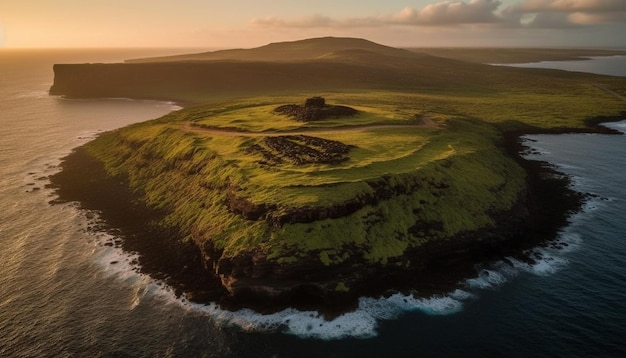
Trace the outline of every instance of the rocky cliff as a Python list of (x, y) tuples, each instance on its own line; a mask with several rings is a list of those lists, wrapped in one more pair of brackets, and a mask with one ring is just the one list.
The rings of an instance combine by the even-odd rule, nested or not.
[[(223, 60), (151, 63), (56, 65), (52, 94), (74, 97), (126, 97), (211, 102), (215, 104), (189, 108), (155, 120), (103, 134), (67, 158), (62, 172), (53, 179), (63, 200), (76, 200), (97, 211), (116, 228), (131, 226), (124, 240), (128, 250), (141, 252), (141, 263), (190, 297), (258, 308), (342, 306), (353, 304), (359, 294), (380, 294), (390, 289), (430, 290), (452, 284), (472, 270), (472, 263), (504, 255), (520, 255), (525, 247), (554, 236), (583, 198), (567, 189), (567, 179), (554, 175), (549, 167), (518, 158), (517, 134), (535, 132), (590, 131), (588, 118), (623, 112), (624, 79), (560, 71), (503, 68), (402, 53), (368, 44), (367, 48), (345, 49), (311, 59), (281, 62)], [(314, 98), (301, 106), (292, 93), (326, 93), (336, 105)], [(285, 50), (300, 43), (277, 46)]]

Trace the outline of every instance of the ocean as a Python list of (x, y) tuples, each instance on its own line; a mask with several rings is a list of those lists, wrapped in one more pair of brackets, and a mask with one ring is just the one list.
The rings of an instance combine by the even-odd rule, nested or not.
[(610, 75), (626, 76), (626, 67), (624, 64), (626, 60), (626, 56), (620, 55), (614, 56), (596, 56), (588, 57), (588, 60), (554, 61), (544, 61), (528, 63), (508, 64), (506, 66), (530, 68), (541, 68), (560, 69), (570, 71)]
[[(112, 62), (128, 58), (186, 52), (170, 50), (0, 50), (0, 357), (451, 357), (626, 357), (626, 185), (626, 136), (590, 134), (525, 136), (529, 158), (547, 161), (572, 178), (574, 189), (592, 194), (583, 211), (573, 216), (554, 244), (532, 250), (536, 261), (531, 264), (512, 259), (489, 263), (476, 268), (476, 276), (462, 282), (461, 288), (442, 296), (419, 298), (397, 294), (381, 299), (362, 298), (357, 310), (326, 322), (318, 313), (289, 310), (263, 316), (248, 310), (229, 312), (213, 305), (198, 305), (177, 297), (164, 283), (138, 272), (135, 253), (123, 252), (115, 242), (124, 239), (95, 229), (98, 213), (82, 211), (76, 204), (50, 204), (57, 198), (48, 177), (58, 171), (62, 158), (103, 131), (154, 118), (180, 108), (172, 103), (122, 99), (70, 100), (49, 96), (53, 63)], [(606, 68), (605, 59), (590, 59), (585, 65)], [(626, 132), (626, 121), (606, 125)], [(616, 71), (626, 69), (626, 58), (621, 58)]]

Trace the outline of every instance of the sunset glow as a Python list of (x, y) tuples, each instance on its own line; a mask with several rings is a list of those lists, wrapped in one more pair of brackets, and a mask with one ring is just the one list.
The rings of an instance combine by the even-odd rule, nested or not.
[(273, 42), (323, 36), (337, 36), (360, 37), (395, 46), (583, 46), (626, 47), (626, 0), (417, 0), (361, 1), (351, 0), (335, 1), (325, 0), (307, 3), (282, 0), (213, 2), (204, 0), (189, 0), (176, 2), (171, 0), (139, 0), (135, 1), (103, 0), (86, 1), (70, 0), (25, 0), (21, 1), (3, 1), (0, 5), (0, 47), (13, 48), (46, 47), (251, 47)]

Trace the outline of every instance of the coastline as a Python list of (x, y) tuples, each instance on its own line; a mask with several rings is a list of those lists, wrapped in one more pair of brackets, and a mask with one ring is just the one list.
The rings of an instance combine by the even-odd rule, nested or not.
[[(475, 264), (511, 257), (530, 262), (532, 258), (523, 254), (528, 249), (550, 243), (567, 223), (570, 216), (579, 211), (587, 198), (586, 194), (576, 192), (569, 187), (570, 179), (545, 162), (524, 159), (521, 154), (527, 149), (521, 137), (526, 134), (589, 133), (616, 134), (620, 132), (604, 127), (600, 123), (624, 120), (626, 113), (617, 116), (592, 118), (586, 121), (589, 129), (526, 130), (504, 133), (503, 138), (503, 149), (519, 163), (527, 173), (528, 195), (516, 207), (517, 214), (511, 216), (503, 215), (495, 230), (469, 233), (447, 243), (427, 245), (409, 254), (422, 258), (428, 257), (427, 265), (420, 270), (374, 270), (366, 275), (367, 279), (347, 294), (322, 295), (314, 289), (302, 289), (287, 296), (271, 297), (252, 293), (232, 299), (216, 277), (211, 278), (210, 271), (203, 266), (199, 250), (192, 242), (182, 243), (180, 233), (164, 230), (156, 225), (163, 214), (137, 204), (136, 196), (119, 180), (108, 176), (101, 163), (88, 155), (82, 146), (63, 159), (61, 172), (51, 177), (52, 187), (56, 189), (58, 197), (53, 203), (78, 202), (83, 209), (98, 212), (99, 221), (91, 228), (96, 231), (105, 230), (120, 238), (122, 248), (126, 251), (139, 253), (139, 265), (142, 271), (172, 287), (177, 295), (199, 303), (215, 302), (227, 309), (250, 308), (261, 313), (275, 312), (290, 307), (304, 310), (313, 309), (331, 317), (353, 310), (357, 304), (359, 297), (379, 297), (392, 292), (416, 292), (425, 297), (449, 292), (457, 288), (460, 281), (475, 275)], [(473, 239), (479, 236), (483, 239), (479, 242)], [(519, 220), (528, 214), (526, 221)]]
[[(564, 73), (553, 71), (524, 71), (538, 77), (537, 82), (527, 82), (521, 71), (466, 64), (459, 69), (460, 63), (454, 63), (463, 83), (476, 82), (494, 91), (493, 85), (520, 82), (521, 93), (509, 93), (494, 103), (491, 109), (499, 115), (493, 115), (479, 106), (466, 103), (461, 93), (440, 101), (453, 109), (458, 105), (469, 110), (465, 114), (469, 119), (479, 118), (493, 130), (491, 153), (517, 161), (518, 165), (505, 166), (507, 175), (503, 183), (515, 183), (517, 190), (513, 196), (494, 196), (498, 191), (495, 186), (489, 191), (474, 195), (467, 203), (473, 200), (488, 203), (485, 207), (479, 206), (467, 217), (448, 217), (444, 211), (437, 212), (437, 217), (459, 224), (459, 229), (446, 236), (433, 236), (433, 240), (419, 241), (395, 255), (380, 254), (384, 261), (364, 261), (359, 255), (352, 255), (352, 251), (359, 252), (358, 241), (348, 241), (349, 245), (340, 246), (346, 255), (339, 258), (331, 265), (328, 252), (305, 251), (301, 256), (299, 249), (276, 251), (283, 262), (267, 260), (268, 255), (260, 246), (250, 246), (243, 251), (231, 250), (228, 256), (223, 256), (226, 241), (236, 241), (247, 235), (230, 235), (228, 231), (207, 231), (190, 229), (191, 216), (181, 215), (170, 221), (170, 228), (163, 233), (158, 223), (168, 214), (137, 205), (143, 193), (130, 193), (122, 179), (109, 179), (101, 164), (99, 170), (81, 171), (81, 165), (99, 166), (94, 158), (108, 162), (106, 141), (102, 142), (91, 159), (85, 148), (79, 148), (65, 159), (62, 172), (66, 174), (62, 179), (57, 178), (52, 180), (62, 194), (62, 187), (81, 181), (92, 183), (81, 190), (68, 191), (59, 197), (61, 201), (89, 202), (92, 187), (106, 187), (108, 180), (119, 187), (110, 189), (121, 197), (112, 206), (126, 203), (127, 209), (120, 219), (118, 227), (137, 226), (136, 230), (129, 229), (122, 235), (131, 237), (142, 256), (140, 268), (153, 276), (166, 278), (180, 296), (184, 294), (194, 302), (211, 301), (229, 309), (245, 307), (252, 308), (259, 312), (272, 312), (287, 307), (317, 310), (331, 316), (349, 311), (356, 303), (359, 297), (379, 297), (393, 290), (411, 294), (416, 291), (422, 296), (449, 292), (458, 286), (459, 281), (475, 274), (475, 264), (511, 257), (532, 263), (533, 258), (525, 254), (525, 250), (547, 243), (558, 235), (560, 229), (567, 225), (570, 215), (580, 210), (586, 196), (569, 188), (570, 179), (545, 163), (523, 159), (522, 135), (544, 133), (616, 133), (598, 123), (622, 118), (626, 113), (613, 117), (595, 117), (583, 121), (584, 117), (623, 111), (623, 97), (608, 89), (612, 83), (609, 78), (576, 74), (571, 77), (580, 81), (572, 98), (562, 95), (569, 92), (571, 84), (566, 81), (554, 88), (556, 95), (544, 101), (543, 88), (564, 77)], [(214, 224), (217, 216), (239, 215), (242, 205), (255, 212), (257, 208), (252, 201), (237, 201), (236, 195), (225, 200), (230, 204), (220, 212), (196, 209), (205, 207), (205, 200), (210, 200), (209, 208), (225, 199), (218, 195), (208, 196), (201, 190), (186, 192), (188, 196), (180, 196), (182, 188), (160, 184), (171, 182), (180, 183), (184, 188), (186, 183), (166, 174), (170, 168), (178, 168), (176, 161), (163, 164), (157, 160), (155, 166), (161, 171), (149, 173), (141, 168), (151, 167), (151, 152), (138, 151), (120, 172), (132, 178), (137, 174), (142, 176), (140, 180), (130, 181), (137, 192), (143, 192), (145, 188), (157, 187), (154, 198), (167, 200), (174, 193), (185, 202), (185, 213), (205, 213), (200, 222), (207, 227), (221, 227)], [(84, 93), (84, 86), (74, 87), (68, 79), (57, 81), (57, 75), (72, 72), (69, 65), (55, 65), (55, 85), (50, 89), (51, 93), (77, 93), (88, 96), (102, 96), (104, 87), (98, 80), (96, 89), (91, 82)], [(436, 232), (441, 222), (436, 219), (429, 221), (428, 216), (417, 216), (415, 211), (423, 209), (414, 207), (413, 214), (407, 214), (415, 220), (415, 234), (425, 238), (424, 232)], [(151, 87), (146, 91), (135, 88), (141, 96), (161, 97), (186, 95), (192, 102), (199, 93), (176, 92), (184, 82), (158, 91)], [(104, 209), (100, 200), (108, 200), (105, 193), (103, 198), (93, 198), (85, 208), (101, 211), (103, 220), (111, 225), (116, 220), (106, 218), (108, 211), (117, 211), (113, 206)], [(141, 144), (134, 140), (113, 142), (124, 148), (117, 158), (125, 162), (126, 153), (133, 153)], [(181, 271), (180, 266), (201, 276), (214, 276), (207, 285), (196, 285), (191, 275)], [(397, 84), (395, 76), (399, 74), (403, 77), (419, 72), (414, 70), (402, 72), (385, 69), (383, 78)], [(302, 238), (307, 231), (285, 231), (288, 234), (273, 242), (288, 242), (292, 238)], [(170, 251), (181, 253), (188, 249), (188, 254), (179, 261), (162, 257)], [(369, 87), (357, 80), (363, 76), (342, 78), (341, 83)], [(170, 243), (159, 250), (149, 250), (156, 237)], [(440, 202), (456, 203), (454, 190), (447, 190)], [(214, 91), (223, 84), (211, 83), (204, 95), (216, 100)], [(470, 185), (467, 171), (462, 173), (458, 172), (449, 178), (464, 178), (460, 181), (476, 188), (476, 183)], [(123, 89), (124, 96), (134, 97), (134, 93), (125, 86), (112, 83), (110, 88)], [(520, 116), (511, 103), (527, 103), (525, 115)], [(362, 65), (372, 59), (358, 52), (359, 71), (369, 67)], [(305, 225), (315, 218), (306, 209), (299, 217)], [(556, 114), (536, 109), (553, 107), (556, 101), (562, 111)], [(488, 216), (489, 226), (471, 225), (481, 216)], [(486, 78), (474, 78), (479, 67), (493, 75)], [(395, 216), (380, 215), (385, 223), (395, 223)], [(249, 227), (251, 221), (244, 221), (227, 227)], [(326, 70), (337, 69), (328, 62), (319, 62)], [(133, 251), (132, 245), (121, 239), (125, 251)], [(184, 238), (188, 241), (183, 250), (175, 244)], [(424, 65), (421, 58), (408, 61), (419, 67)], [(416, 81), (406, 84), (406, 91), (423, 82)], [(215, 283), (218, 275), (229, 293)], [(431, 188), (429, 193), (438, 198), (442, 193)], [(328, 232), (317, 228), (316, 235), (328, 236)], [(178, 177), (187, 178), (187, 167), (183, 169)], [(376, 195), (391, 195), (372, 187)], [(454, 82), (438, 81), (437, 91), (441, 91), (441, 85)], [(569, 119), (573, 110), (577, 115), (578, 122)], [(259, 243), (260, 234), (247, 241)], [(277, 82), (287, 86), (293, 91), (293, 83)], [(247, 220), (256, 220), (255, 216), (241, 215)], [(162, 207), (161, 202), (153, 200), (151, 205)], [(209, 178), (216, 172), (205, 171), (204, 175)], [(197, 196), (204, 199), (201, 203), (190, 198)], [(486, 172), (499, 165), (484, 166)], [(427, 61), (428, 68), (437, 68), (431, 61)], [(257, 86), (269, 82), (264, 80), (254, 82)], [(211, 191), (224, 184), (212, 184)], [(154, 69), (163, 65), (151, 65), (144, 67)], [(112, 79), (104, 73), (98, 73), (107, 80)], [(164, 140), (179, 141), (166, 135)], [(596, 97), (601, 91), (604, 102)], [(195, 262), (193, 270), (186, 262)], [(530, 98), (522, 94), (530, 90)], [(422, 204), (422, 200), (414, 200), (410, 202)], [(328, 212), (324, 209), (323, 217), (327, 218)], [(78, 70), (89, 71), (92, 66)], [(495, 206), (505, 202), (507, 207)], [(243, 97), (244, 92), (233, 92)], [(486, 153), (480, 158), (491, 158)], [(227, 86), (233, 85), (230, 77)], [(253, 62), (248, 64), (258, 70)], [(588, 86), (594, 91), (590, 96)], [(188, 156), (193, 157), (194, 152), (188, 152)], [(272, 84), (278, 79), (272, 76)], [(375, 81), (377, 86), (385, 82)], [(410, 186), (408, 192), (416, 192)], [(153, 194), (148, 188), (145, 194)], [(107, 228), (115, 230), (115, 224)], [(382, 235), (392, 239), (394, 235)], [(347, 66), (343, 62), (335, 65)], [(194, 84), (200, 78), (193, 78)], [(448, 188), (442, 185), (438, 190)], [(280, 228), (283, 222), (276, 222)], [(116, 70), (124, 71), (117, 65)], [(370, 235), (362, 234), (361, 239)], [(152, 183), (149, 178), (156, 178)]]

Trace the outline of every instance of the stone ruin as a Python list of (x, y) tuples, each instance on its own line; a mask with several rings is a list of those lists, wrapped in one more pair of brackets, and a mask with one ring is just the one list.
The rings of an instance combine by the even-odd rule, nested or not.
[(289, 116), (298, 121), (307, 122), (321, 120), (328, 118), (333, 118), (353, 116), (359, 112), (351, 107), (335, 105), (328, 105), (323, 97), (318, 97), (307, 98), (304, 105), (290, 104), (280, 106), (273, 110), (277, 113)]

